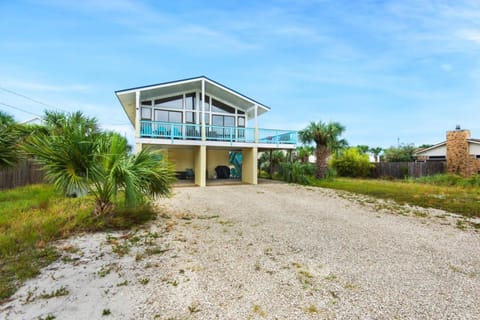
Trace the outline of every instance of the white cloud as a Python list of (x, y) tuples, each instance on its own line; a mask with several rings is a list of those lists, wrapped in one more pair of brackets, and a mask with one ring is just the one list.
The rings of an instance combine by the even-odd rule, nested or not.
[(460, 39), (471, 41), (480, 44), (480, 30), (475, 30), (469, 29), (471, 30), (460, 30), (457, 34)]

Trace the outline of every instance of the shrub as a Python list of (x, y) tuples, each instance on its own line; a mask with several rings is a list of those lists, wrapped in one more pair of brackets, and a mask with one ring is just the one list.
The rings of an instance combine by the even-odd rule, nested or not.
[(331, 161), (331, 166), (337, 171), (338, 175), (348, 177), (366, 177), (369, 175), (371, 166), (368, 155), (364, 154), (360, 154), (357, 148), (348, 148), (338, 156), (334, 155)]
[(281, 171), (280, 169), (282, 180), (291, 183), (310, 184), (310, 178), (314, 175), (316, 170), (314, 165), (309, 163), (291, 162), (284, 162), (280, 164)]
[(259, 170), (259, 178), (268, 179), (270, 178), (270, 174), (267, 171), (263, 170)]

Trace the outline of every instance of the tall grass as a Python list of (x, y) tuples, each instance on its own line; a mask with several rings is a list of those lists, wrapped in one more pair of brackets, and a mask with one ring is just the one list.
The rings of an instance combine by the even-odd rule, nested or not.
[(92, 214), (94, 201), (91, 197), (75, 198), (66, 198), (58, 194), (52, 186), (44, 185), (34, 185), (6, 191), (0, 193), (0, 302), (12, 295), (21, 283), (27, 279), (36, 275), (42, 267), (46, 266), (57, 258), (57, 253), (51, 245), (51, 241), (82, 231), (96, 231), (110, 229), (127, 228), (135, 224), (142, 223), (153, 218), (155, 214), (149, 206), (128, 210), (124, 209), (117, 210), (114, 215), (96, 219)]
[[(461, 184), (463, 186), (453, 185), (445, 185), (445, 182), (437, 184), (431, 183), (412, 183), (408, 180), (390, 181), (384, 180), (362, 179), (336, 178), (334, 179), (312, 180), (312, 185), (322, 187), (348, 191), (384, 199), (390, 199), (402, 204), (407, 204), (430, 208), (435, 208), (463, 215), (469, 217), (480, 217), (480, 187)], [(441, 180), (450, 178), (437, 178), (432, 178)]]
[(409, 178), (408, 181), (418, 183), (446, 186), (471, 187), (480, 187), (480, 175), (476, 175), (466, 178), (457, 175), (451, 174), (438, 174), (434, 175), (415, 178)]

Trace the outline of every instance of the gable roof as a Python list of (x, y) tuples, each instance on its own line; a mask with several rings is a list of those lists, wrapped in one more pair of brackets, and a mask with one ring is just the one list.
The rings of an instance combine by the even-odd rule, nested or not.
[(427, 148), (421, 149), (415, 152), (415, 155), (419, 155), (426, 152), (436, 149), (445, 145), (446, 145), (446, 141), (444, 141), (442, 142)]
[(136, 92), (140, 92), (140, 99), (147, 99), (182, 92), (201, 90), (202, 81), (205, 81), (205, 93), (216, 97), (235, 106), (236, 107), (246, 112), (249, 118), (253, 118), (254, 111), (253, 108), (257, 104), (258, 110), (257, 114), (260, 115), (270, 110), (269, 107), (255, 100), (213, 80), (203, 75), (202, 76), (144, 86), (114, 91), (131, 122), (135, 124), (135, 105), (136, 103), (135, 98)]
[[(429, 152), (430, 151), (440, 148), (446, 145), (446, 141), (442, 141), (444, 142), (439, 143), (428, 148), (420, 149), (415, 152), (415, 156), (418, 156)], [(467, 139), (467, 143), (472, 144), (480, 145), (480, 139)]]

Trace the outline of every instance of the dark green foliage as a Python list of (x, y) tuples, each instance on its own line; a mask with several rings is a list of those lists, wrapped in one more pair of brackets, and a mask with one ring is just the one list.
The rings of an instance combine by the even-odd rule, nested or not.
[(286, 156), (284, 152), (280, 150), (275, 150), (277, 151), (267, 152), (262, 152), (258, 161), (259, 165), (259, 169), (268, 173), (271, 178), (272, 176), (280, 170), (280, 163), (286, 161)]
[(414, 145), (412, 144), (408, 144), (406, 145), (402, 145), (397, 147), (393, 147), (393, 146), (385, 150), (384, 151), (384, 157), (385, 161), (390, 162), (405, 162), (414, 161), (415, 159), (414, 154), (416, 149)]
[(320, 121), (316, 123), (312, 122), (304, 129), (299, 131), (298, 134), (300, 141), (306, 144), (315, 143), (316, 169), (316, 178), (326, 178), (328, 167), (327, 160), (330, 155), (331, 154), (346, 147), (348, 142), (344, 139), (341, 139), (341, 136), (345, 130), (344, 126), (337, 122), (333, 122), (325, 123)]
[(356, 147), (359, 153), (362, 154), (367, 154), (370, 150), (369, 146), (365, 145), (357, 145)]
[(348, 177), (366, 177), (370, 174), (371, 166), (368, 155), (364, 153), (360, 153), (357, 148), (350, 148), (345, 150), (339, 155), (334, 155), (331, 161), (331, 165), (336, 171), (339, 176)]
[(309, 184), (312, 176), (315, 174), (315, 166), (309, 163), (293, 162), (281, 162), (281, 174), (282, 180), (290, 183)]
[(94, 211), (97, 215), (105, 215), (114, 212), (114, 201), (119, 189), (125, 190), (125, 206), (131, 208), (154, 196), (167, 196), (170, 192), (170, 186), (174, 179), (174, 172), (172, 166), (162, 158), (159, 153), (145, 149), (134, 155), (129, 154), (129, 148), (125, 138), (116, 133), (100, 131), (96, 119), (87, 117), (80, 112), (68, 114), (52, 112), (46, 112), (46, 131), (32, 135), (24, 147), (26, 151), (32, 154), (45, 168), (47, 180), (52, 183), (65, 194), (85, 195), (88, 191), (95, 196), (96, 200)]

